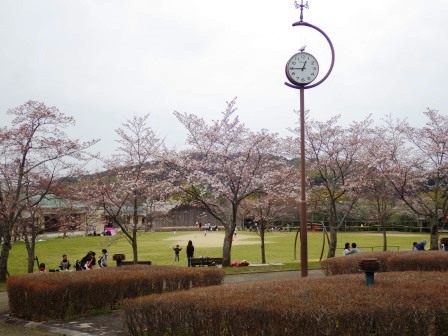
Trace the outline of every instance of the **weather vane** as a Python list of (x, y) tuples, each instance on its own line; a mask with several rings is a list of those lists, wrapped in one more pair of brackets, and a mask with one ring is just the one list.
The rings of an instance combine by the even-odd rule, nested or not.
[(305, 4), (303, 4), (303, 0), (301, 0), (301, 4), (297, 4), (299, 3), (296, 1), (294, 2), (296, 9), (299, 8), (300, 8), (300, 22), (303, 22), (303, 8), (305, 8), (309, 9), (308, 1), (307, 0)]

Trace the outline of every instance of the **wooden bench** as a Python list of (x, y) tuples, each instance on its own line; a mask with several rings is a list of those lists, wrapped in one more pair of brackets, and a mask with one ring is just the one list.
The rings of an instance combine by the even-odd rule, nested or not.
[(199, 266), (213, 266), (222, 265), (223, 261), (223, 258), (215, 258), (205, 257), (202, 257), (198, 258), (192, 258), (191, 261), (191, 265), (192, 267)]

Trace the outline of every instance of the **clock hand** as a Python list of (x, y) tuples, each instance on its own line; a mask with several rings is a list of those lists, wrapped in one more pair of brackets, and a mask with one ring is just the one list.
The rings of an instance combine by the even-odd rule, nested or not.
[(305, 61), (302, 68), (300, 69), (303, 71), (304, 71), (307, 61)]
[(303, 69), (298, 67), (297, 68), (293, 67), (292, 67), (288, 68), (291, 70), (298, 69)]

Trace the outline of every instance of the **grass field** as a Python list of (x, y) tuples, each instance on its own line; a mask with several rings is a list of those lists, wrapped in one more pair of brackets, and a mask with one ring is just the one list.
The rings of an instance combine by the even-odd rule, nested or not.
[[(214, 257), (222, 257), (222, 244), (224, 235), (223, 231), (203, 233), (205, 232), (192, 231), (172, 233), (152, 232), (139, 234), (138, 241), (139, 261), (151, 260), (154, 265), (174, 265), (187, 266), (185, 247), (188, 240), (192, 240), (195, 247), (195, 257), (203, 256)], [(108, 249), (110, 266), (115, 266), (111, 256), (116, 253), (122, 253), (126, 255), (126, 260), (132, 260), (132, 250), (130, 245), (125, 239), (118, 236), (114, 237), (89, 236), (89, 237), (74, 236), (69, 238), (49, 238), (43, 237), (36, 245), (36, 255), (40, 262), (45, 262), (47, 269), (57, 268), (63, 254), (67, 254), (73, 266), (76, 259), (80, 259), (90, 250), (95, 251), (99, 257), (103, 248)], [(266, 257), (268, 263), (281, 263), (285, 266), (273, 266), (268, 269), (300, 269), (300, 240), (298, 241), (296, 259), (294, 255), (294, 248), (295, 232), (272, 232), (266, 234)], [(260, 238), (255, 232), (239, 231), (233, 242), (232, 253), (232, 260), (246, 260), (253, 264), (261, 264)], [(382, 237), (381, 233), (364, 232), (360, 233), (338, 233), (338, 248), (337, 255), (341, 255), (344, 242), (356, 242), (360, 248), (362, 252), (377, 251), (382, 251)], [(11, 250), (8, 267), (10, 275), (26, 273), (27, 267), (27, 254), (23, 242), (15, 242)], [(389, 250), (410, 250), (413, 241), (419, 241), (423, 239), (429, 239), (428, 234), (410, 233), (388, 233), (388, 240)], [(314, 233), (308, 233), (308, 255), (310, 267), (319, 267), (319, 259), (322, 253), (323, 241), (323, 235), (321, 231)], [(174, 253), (172, 249), (178, 243), (183, 249), (180, 254), (180, 262), (174, 263)], [(326, 243), (322, 258), (326, 258), (328, 245)], [(225, 272), (237, 272), (241, 270), (232, 269)], [(264, 266), (259, 268), (267, 270)], [(247, 272), (247, 267), (242, 269)]]

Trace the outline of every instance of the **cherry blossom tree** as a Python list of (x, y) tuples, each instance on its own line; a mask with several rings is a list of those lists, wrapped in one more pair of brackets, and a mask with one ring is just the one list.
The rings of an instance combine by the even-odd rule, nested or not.
[(448, 126), (448, 117), (442, 115), (436, 110), (429, 109), (423, 113), (427, 119), (426, 125), (422, 128), (412, 127), (407, 121), (387, 119), (386, 126), (380, 130), (376, 148), (370, 151), (375, 158), (376, 164), (382, 171), (384, 175), (397, 194), (410, 210), (420, 217), (427, 218), (430, 222), (430, 249), (439, 249), (438, 239), (440, 222), (446, 219), (448, 211), (448, 163), (447, 154), (448, 136), (447, 132)]
[[(393, 210), (397, 202), (395, 193), (382, 173), (376, 167), (372, 167), (369, 171), (368, 177), (364, 180), (362, 196), (356, 207), (355, 212), (357, 213), (361, 212), (358, 208), (363, 208), (367, 214), (368, 220), (377, 224), (383, 235), (383, 251), (387, 251), (388, 246), (387, 241), (387, 224), (389, 219), (393, 213)], [(368, 159), (368, 164), (370, 165), (372, 161), (370, 157)]]
[(4, 126), (0, 128), (0, 213), (2, 245), (0, 259), (0, 281), (5, 281), (7, 274), (7, 265), (11, 243), (12, 233), (19, 220), (23, 218), (26, 210), (39, 205), (43, 198), (54, 189), (62, 177), (76, 175), (82, 172), (91, 155), (85, 151), (97, 142), (97, 140), (83, 142), (69, 138), (63, 129), (74, 124), (74, 119), (61, 113), (56, 107), (48, 107), (43, 103), (35, 101), (30, 101), (6, 112), (13, 117), (10, 127)]
[(277, 184), (281, 183), (281, 177), (276, 174), (284, 164), (284, 159), (278, 156), (282, 154), (277, 136), (264, 130), (257, 132), (250, 131), (235, 115), (236, 111), (236, 99), (228, 102), (220, 120), (216, 120), (209, 124), (201, 118), (191, 114), (175, 112), (175, 115), (188, 132), (187, 144), (189, 149), (175, 155), (165, 163), (172, 169), (171, 176), (177, 187), (196, 203), (206, 208), (210, 214), (225, 227), (225, 235), (223, 245), (223, 266), (230, 266), (231, 258), (232, 238), (240, 216), (239, 209), (242, 201), (251, 195), (260, 194)]
[[(67, 197), (63, 199), (53, 194), (46, 194), (42, 201), (35, 205), (36, 196), (25, 199), (29, 204), (19, 217), (14, 230), (14, 234), (20, 239), (24, 241), (28, 256), (28, 274), (34, 271), (35, 250), (37, 238), (49, 228), (45, 225), (48, 224), (46, 218), (50, 215), (52, 222), (51, 229), (55, 229), (64, 232), (64, 237), (69, 228), (74, 226), (79, 227), (81, 218), (77, 213), (79, 211)], [(59, 188), (51, 188), (56, 191)]]
[(279, 169), (273, 173), (277, 175), (277, 179), (280, 183), (275, 184), (261, 192), (252, 195), (248, 197), (241, 203), (241, 207), (246, 217), (250, 218), (257, 223), (257, 233), (260, 237), (261, 245), (261, 263), (266, 264), (266, 256), (265, 237), (266, 233), (273, 222), (277, 218), (289, 207), (294, 204), (298, 197), (298, 169), (287, 162), (283, 161), (284, 165), (278, 167)]
[(149, 125), (149, 114), (141, 117), (135, 116), (124, 123), (116, 130), (119, 146), (111, 159), (105, 161), (106, 172), (99, 173), (84, 180), (83, 187), (80, 191), (80, 198), (90, 199), (92, 203), (103, 209), (105, 215), (120, 228), (125, 237), (132, 247), (134, 264), (138, 262), (138, 255), (137, 232), (149, 224), (147, 219), (153, 217), (151, 211), (153, 202), (165, 197), (169, 192), (171, 184), (166, 182), (162, 163), (159, 159), (159, 155), (163, 152), (164, 148), (163, 140), (159, 139)]
[[(330, 243), (328, 257), (335, 256), (337, 244), (337, 232), (353, 209), (361, 194), (364, 177), (367, 173), (366, 167), (361, 164), (361, 158), (365, 153), (365, 138), (369, 136), (369, 127), (372, 121), (369, 117), (360, 122), (354, 122), (348, 127), (338, 126), (340, 116), (336, 116), (322, 123), (307, 117), (305, 133), (305, 147), (308, 166), (306, 171), (313, 172), (314, 177), (311, 181), (311, 193), (318, 193), (323, 205), (326, 209), (330, 234)], [(308, 193), (308, 199), (313, 198)]]

